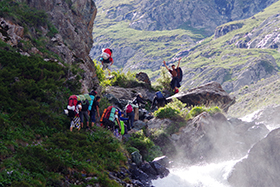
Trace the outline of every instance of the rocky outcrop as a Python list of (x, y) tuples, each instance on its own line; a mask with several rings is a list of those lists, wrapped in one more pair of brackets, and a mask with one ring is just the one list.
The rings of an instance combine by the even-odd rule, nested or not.
[(11, 21), (7, 21), (3, 18), (0, 18), (0, 39), (5, 42), (14, 47), (15, 47), (18, 45), (18, 41), (22, 39), (24, 35), (24, 28), (21, 26), (17, 24), (12, 23)]
[(172, 96), (166, 99), (170, 102), (173, 98), (177, 98), (178, 99), (182, 102), (187, 104), (187, 106), (195, 106), (199, 105), (212, 106), (217, 106), (226, 112), (227, 112), (228, 108), (235, 102), (235, 98), (230, 97), (228, 93), (224, 91), (219, 83), (215, 82), (210, 82), (210, 83), (203, 85), (187, 91), (188, 92), (181, 92)]
[(169, 172), (169, 171), (166, 167), (170, 164), (167, 162), (169, 162), (168, 158), (165, 156), (157, 158), (150, 162), (142, 162), (138, 164), (132, 163), (130, 166), (130, 170), (132, 179), (134, 179), (138, 181), (138, 185), (145, 187), (150, 187), (151, 185), (151, 180), (155, 180), (159, 178), (159, 177), (162, 178), (168, 176)]
[(148, 75), (147, 74), (143, 72), (140, 72), (136, 74), (136, 79), (143, 82), (148, 83), (146, 84), (151, 85), (151, 82)]
[[(97, 11), (95, 4), (92, 0), (75, 0), (71, 1), (51, 0), (17, 0), (20, 2), (24, 2), (29, 6), (46, 12), (52, 24), (54, 25), (58, 32), (54, 37), (49, 39), (49, 42), (45, 44), (47, 49), (57, 54), (65, 63), (70, 64), (79, 63), (80, 68), (84, 70), (81, 81), (82, 85), (82, 92), (87, 92), (91, 89), (98, 86), (98, 81), (96, 78), (94, 65), (89, 57), (89, 53), (93, 43), (92, 36), (93, 21), (94, 21)], [(8, 40), (7, 36), (3, 36), (2, 30), (6, 29), (10, 40), (9, 44), (16, 45), (19, 40), (25, 40), (29, 37), (25, 37), (23, 33), (22, 28), (15, 24), (10, 22), (1, 20), (1, 31), (2, 35), (1, 38), (6, 37), (4, 40)], [(47, 34), (46, 28), (40, 27), (43, 37), (48, 37)], [(31, 28), (30, 31), (35, 36), (37, 35), (36, 30)], [(29, 53), (40, 53), (35, 49), (26, 52)]]
[(204, 161), (216, 161), (222, 159), (227, 159), (240, 158), (244, 156), (247, 152), (250, 147), (256, 142), (263, 138), (269, 132), (267, 128), (262, 124), (257, 124), (253, 122), (245, 122), (241, 120), (235, 118), (228, 120), (226, 118), (223, 114), (219, 113), (211, 116), (209, 113), (204, 112), (188, 122), (186, 127), (181, 129), (176, 138), (174, 137), (172, 138), (177, 147), (177, 150), (180, 150), (180, 157), (184, 158), (184, 162), (194, 163)]
[(214, 33), (214, 38), (216, 39), (234, 30), (241, 28), (244, 25), (241, 23), (235, 23), (237, 24), (222, 25), (224, 26), (217, 27)]
[(278, 151), (280, 148), (280, 129), (277, 129), (269, 133), (267, 137), (259, 142), (255, 145), (253, 147), (249, 152), (248, 157), (244, 159), (240, 162), (236, 164), (230, 177), (229, 178), (230, 185), (234, 187), (245, 186), (253, 186), (257, 187), (268, 186), (279, 186), (279, 175), (280, 166), (278, 163), (280, 156)]

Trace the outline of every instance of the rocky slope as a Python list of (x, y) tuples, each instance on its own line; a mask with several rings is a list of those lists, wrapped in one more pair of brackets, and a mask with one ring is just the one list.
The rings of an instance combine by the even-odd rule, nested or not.
[[(91, 60), (88, 55), (93, 43), (91, 32), (92, 32), (93, 25), (97, 10), (94, 2), (90, 0), (76, 1), (77, 0), (72, 1), (36, 0), (20, 0), (17, 2), (24, 2), (29, 6), (46, 12), (50, 21), (54, 26), (53, 30), (57, 30), (53, 36), (49, 36), (48, 34), (50, 30), (47, 25), (42, 25), (37, 28), (33, 27), (25, 28), (21, 26), (23, 24), (18, 21), (4, 14), (5, 18), (1, 18), (1, 39), (10, 44), (14, 47), (18, 47), (20, 52), (27, 55), (27, 54), (35, 53), (39, 54), (45, 58), (47, 58), (43, 50), (38, 49), (38, 45), (32, 43), (31, 46), (26, 46), (27, 50), (21, 46), (27, 42), (31, 43), (32, 39), (38, 40), (38, 41), (42, 40), (42, 44), (50, 51), (58, 55), (59, 59), (47, 59), (56, 61), (60, 60), (70, 65), (78, 64), (79, 67), (84, 70), (81, 81), (82, 85), (82, 91), (86, 92), (96, 86), (98, 80), (92, 81), (95, 77), (95, 69)], [(74, 78), (70, 75), (69, 79)], [(19, 6), (23, 6), (20, 3)]]

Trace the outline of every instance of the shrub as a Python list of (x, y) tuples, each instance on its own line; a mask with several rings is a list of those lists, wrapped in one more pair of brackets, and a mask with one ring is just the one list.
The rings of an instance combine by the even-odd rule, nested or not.
[(169, 103), (163, 107), (159, 108), (158, 110), (154, 112), (155, 117), (159, 118), (163, 118), (176, 119), (184, 116), (185, 115), (186, 115), (187, 110), (185, 108), (186, 104), (184, 104), (179, 100), (175, 98), (174, 98), (172, 102)]
[(210, 115), (214, 115), (213, 114), (221, 112), (221, 109), (220, 108), (216, 106), (212, 107), (198, 106), (193, 107), (191, 110), (190, 110), (188, 114), (187, 119), (193, 118), (200, 114), (204, 112), (208, 112)]

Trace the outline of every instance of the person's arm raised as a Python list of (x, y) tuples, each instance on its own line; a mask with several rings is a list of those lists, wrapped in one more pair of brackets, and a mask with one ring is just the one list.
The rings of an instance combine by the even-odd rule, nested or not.
[(167, 66), (165, 61), (163, 61), (163, 63), (165, 66), (168, 71), (169, 69)]
[(179, 68), (180, 64), (181, 58), (179, 58), (177, 68)]

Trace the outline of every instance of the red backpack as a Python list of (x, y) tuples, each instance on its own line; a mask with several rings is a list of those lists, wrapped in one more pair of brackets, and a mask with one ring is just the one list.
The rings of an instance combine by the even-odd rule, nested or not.
[(77, 96), (75, 95), (71, 95), (68, 100), (68, 104), (70, 107), (75, 106), (76, 107), (78, 100), (77, 101)]
[[(67, 108), (68, 112), (68, 117), (70, 117), (70, 118), (75, 116), (76, 112), (75, 111), (78, 100), (77, 101), (77, 96), (75, 95), (71, 95), (68, 100), (68, 104)], [(72, 107), (73, 106), (74, 106), (74, 110), (72, 110), (68, 109), (68, 106)]]
[(129, 104), (128, 104), (126, 108), (126, 113), (131, 113), (133, 110), (132, 106)]

